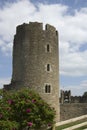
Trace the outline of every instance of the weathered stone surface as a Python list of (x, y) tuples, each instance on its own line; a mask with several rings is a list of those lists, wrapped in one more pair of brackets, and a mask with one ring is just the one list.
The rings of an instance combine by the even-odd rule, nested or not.
[(67, 103), (65, 104), (61, 104), (60, 107), (60, 120), (62, 121), (66, 120), (77, 117), (84, 115), (86, 115), (87, 113), (87, 103), (70, 103), (72, 104)]
[[(46, 26), (44, 31), (43, 28), (43, 23), (31, 22), (28, 24), (23, 24), (18, 26), (16, 30), (16, 35), (14, 36), (13, 53), (13, 70), (11, 84), (9, 85), (4, 85), (5, 89), (19, 89), (22, 87), (28, 87), (38, 92), (47, 103), (51, 104), (51, 106), (55, 108), (56, 112), (56, 121), (59, 121), (59, 94), (58, 96), (59, 90), (59, 59), (58, 52), (59, 54), (58, 47), (58, 33), (54, 27), (48, 24)], [(45, 90), (45, 86), (46, 84), (50, 84), (51, 88), (49, 89), (51, 89), (50, 93), (46, 93)], [(47, 71), (47, 64), (51, 65), (50, 66), (50, 71)], [(49, 45), (49, 49), (47, 52), (47, 45)]]

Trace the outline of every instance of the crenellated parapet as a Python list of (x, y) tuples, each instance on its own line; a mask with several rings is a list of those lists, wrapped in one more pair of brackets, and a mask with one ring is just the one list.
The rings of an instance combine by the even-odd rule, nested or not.
[(24, 23), (21, 25), (17, 26), (16, 30), (16, 34), (17, 33), (24, 30), (32, 30), (33, 32), (33, 30), (37, 32), (38, 34), (38, 31), (43, 31), (47, 32), (46, 31), (56, 34), (55, 33), (57, 34), (56, 28), (54, 26), (47, 24), (45, 26), (45, 30), (43, 28), (43, 23), (35, 22), (29, 22), (29, 23), (30, 24)]

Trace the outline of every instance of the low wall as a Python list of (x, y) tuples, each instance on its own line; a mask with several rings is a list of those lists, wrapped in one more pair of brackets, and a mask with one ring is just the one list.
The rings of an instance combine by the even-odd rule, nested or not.
[(81, 116), (87, 114), (87, 103), (74, 103), (68, 104), (70, 103), (66, 103), (64, 104), (60, 104), (60, 121), (68, 120), (69, 119)]

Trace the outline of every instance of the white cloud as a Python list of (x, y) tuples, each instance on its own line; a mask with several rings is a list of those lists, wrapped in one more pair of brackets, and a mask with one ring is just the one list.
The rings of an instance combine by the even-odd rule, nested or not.
[(79, 84), (75, 85), (70, 85), (62, 87), (61, 86), (61, 90), (67, 91), (65, 90), (71, 90), (71, 95), (74, 96), (81, 96), (85, 93), (83, 92), (87, 92), (87, 80), (81, 80), (83, 81), (79, 82)]
[[(72, 15), (68, 16), (67, 15), (63, 18), (66, 19), (64, 21), (64, 25), (62, 29), (61, 30), (61, 35), (63, 38), (63, 39), (76, 44), (81, 44), (85, 42), (87, 42), (86, 34), (87, 32), (87, 27), (86, 23), (87, 17), (87, 13), (82, 12), (82, 10), (81, 10), (77, 12), (76, 12), (74, 16), (70, 16)], [(65, 32), (67, 33), (62, 33)]]
[(9, 78), (0, 78), (0, 88), (3, 88), (3, 85), (8, 84), (9, 84), (11, 79)]
[(60, 55), (62, 55), (60, 61), (61, 62), (60, 65), (61, 74), (73, 76), (82, 76), (87, 75), (87, 68), (86, 70), (87, 66), (87, 62), (86, 59), (87, 55), (87, 51), (82, 52), (84, 53), (80, 52), (76, 52), (72, 53), (68, 51), (69, 52), (66, 52), (62, 54)]
[(87, 49), (83, 52), (80, 51), (80, 47), (87, 43), (87, 23), (86, 25), (87, 17), (87, 8), (83, 8), (79, 10), (75, 10), (74, 15), (70, 15), (70, 13), (66, 13), (69, 11), (69, 8), (66, 6), (59, 4), (53, 4), (49, 5), (45, 4), (38, 4), (37, 7), (29, 1), (27, 0), (20, 0), (14, 3), (6, 3), (6, 4), (3, 9), (0, 9), (0, 47), (2, 51), (3, 52), (7, 54), (8, 52), (12, 50), (12, 46), (13, 36), (15, 34), (15, 30), (16, 26), (23, 23), (23, 22), (36, 21), (43, 22), (44, 24), (48, 23), (51, 24), (56, 27), (59, 32), (60, 44), (60, 72), (62, 75), (79, 76), (87, 75), (87, 59), (86, 61), (87, 53)]
[(23, 1), (23, 0), (19, 1), (16, 2), (18, 3), (6, 3), (4, 7), (0, 9), (0, 31), (1, 29), (0, 33), (0, 37), (1, 41), (0, 39), (1, 50), (7, 53), (7, 51), (13, 50), (12, 49), (11, 46), (12, 48), (13, 35), (15, 34), (16, 26), (23, 23), (24, 22), (28, 22), (30, 19), (30, 15), (31, 17), (36, 9), (32, 3), (31, 3), (27, 0)]

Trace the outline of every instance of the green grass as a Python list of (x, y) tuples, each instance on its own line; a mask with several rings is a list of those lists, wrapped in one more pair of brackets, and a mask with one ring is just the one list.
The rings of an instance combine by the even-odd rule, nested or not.
[(79, 124), (84, 122), (87, 121), (87, 118), (86, 118), (84, 119), (83, 119), (73, 122), (63, 125), (59, 126), (56, 127), (56, 130), (61, 130), (65, 128), (71, 127), (71, 126)]
[(79, 128), (73, 129), (76, 130), (82, 130), (86, 128), (87, 128), (87, 125), (86, 125), (84, 126), (83, 126)]

